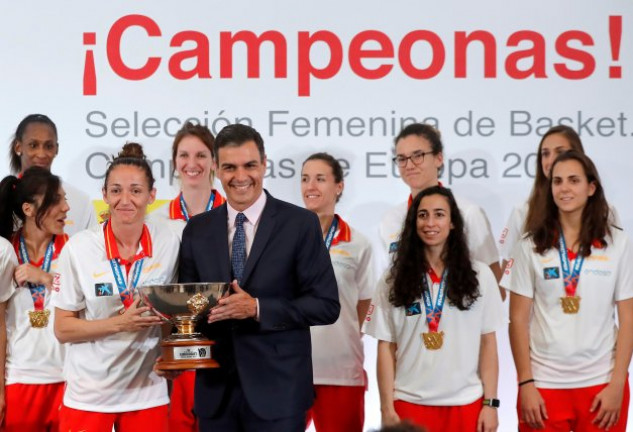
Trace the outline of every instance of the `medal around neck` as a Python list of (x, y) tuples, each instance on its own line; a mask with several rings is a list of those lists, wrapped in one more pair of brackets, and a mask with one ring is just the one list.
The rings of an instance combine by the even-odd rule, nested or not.
[(198, 321), (205, 318), (209, 310), (217, 304), (219, 299), (229, 291), (229, 283), (219, 282), (203, 283), (189, 283), (158, 285), (148, 285), (137, 288), (143, 303), (149, 306), (157, 316), (171, 323), (176, 327), (177, 331), (161, 341), (162, 361), (158, 363), (157, 368), (161, 370), (181, 370), (219, 367), (219, 363), (212, 357), (212, 346), (215, 342), (208, 339), (203, 335), (195, 331), (195, 326)]
[(562, 309), (565, 314), (577, 314), (579, 311), (581, 297), (577, 296), (566, 296), (560, 298), (561, 304)]
[(49, 318), (50, 314), (50, 310), (46, 309), (41, 310), (36, 310), (28, 311), (29, 318), (30, 324), (32, 328), (44, 328), (48, 326)]
[(424, 344), (426, 349), (431, 350), (438, 350), (442, 348), (444, 336), (444, 332), (442, 331), (440, 332), (426, 332), (422, 333), (423, 339)]

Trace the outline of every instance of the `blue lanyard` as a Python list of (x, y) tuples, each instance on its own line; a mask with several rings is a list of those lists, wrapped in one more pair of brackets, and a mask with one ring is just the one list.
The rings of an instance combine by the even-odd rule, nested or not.
[(335, 215), (332, 223), (329, 228), (325, 238), (325, 244), (327, 249), (329, 250), (332, 244), (333, 239), (336, 232), (339, 224), (338, 219)]
[[(28, 285), (36, 309), (41, 306), (43, 308), (45, 296), (45, 285), (36, 285), (29, 282)], [(44, 272), (49, 273), (51, 265), (54, 248), (55, 236), (54, 234), (46, 249), (43, 262), (41, 268)], [(25, 264), (29, 264), (30, 262), (24, 236), (21, 234), (19, 238), (19, 249), (21, 261)]]
[[(189, 216), (186, 207), (186, 205), (182, 192), (181, 192), (179, 197), (182, 214), (187, 222), (189, 221)], [(212, 209), (215, 198), (215, 191), (212, 190), (209, 200), (207, 204), (205, 212), (206, 211), (208, 211)]]
[(436, 332), (438, 329), (446, 296), (446, 288), (447, 270), (445, 269), (442, 276), (437, 294), (436, 301), (434, 307), (431, 301), (431, 291), (427, 279), (427, 275), (425, 274), (422, 279), (423, 287), (423, 299), (425, 307), (426, 318), (429, 329), (432, 332)]
[(565, 240), (561, 230), (559, 237), (559, 253), (563, 275), (563, 280), (566, 293), (567, 296), (575, 296), (575, 294), (579, 280), (580, 273), (585, 257), (579, 254), (576, 258), (572, 270), (570, 274), (570, 262), (567, 253), (567, 249)]

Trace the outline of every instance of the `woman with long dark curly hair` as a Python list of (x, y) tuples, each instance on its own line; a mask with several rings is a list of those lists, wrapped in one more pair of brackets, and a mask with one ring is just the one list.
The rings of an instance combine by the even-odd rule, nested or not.
[(439, 185), (424, 190), (417, 195), (409, 209), (392, 266), (379, 284), (363, 330), (378, 339), (378, 362), (377, 367), (383, 426), (407, 419), (426, 428), (431, 432), (449, 431), (496, 431), (498, 424), (496, 408), (500, 405), (497, 396), (498, 362), (495, 331), (504, 324), (501, 299), (494, 275), (487, 265), (470, 259), (462, 216), (451, 191)]
[[(611, 215), (596, 168), (588, 157), (576, 151), (569, 151), (559, 155), (553, 163), (545, 205), (534, 226), (515, 248), (501, 285), (510, 290), (510, 340), (519, 382), (518, 410), (520, 431), (545, 430), (559, 431), (626, 430), (629, 397), (628, 368), (633, 350), (633, 250), (626, 234), (610, 224)], [(614, 318), (617, 309), (619, 326)]]

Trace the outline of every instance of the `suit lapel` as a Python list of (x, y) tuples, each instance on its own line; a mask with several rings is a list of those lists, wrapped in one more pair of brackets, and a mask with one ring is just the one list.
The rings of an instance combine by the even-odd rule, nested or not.
[[(231, 268), (228, 245), (228, 228), (227, 224), (228, 216), (226, 204), (216, 209), (217, 213), (216, 218), (212, 219), (210, 228), (211, 235), (209, 240), (208, 249), (209, 253), (202, 257), (201, 260), (206, 263), (205, 268), (212, 268), (218, 266), (220, 276), (220, 280), (207, 281), (210, 282), (217, 282), (230, 281), (231, 277)], [(208, 263), (209, 259), (215, 262), (210, 265)]]
[(242, 286), (244, 286), (253, 270), (271, 236), (276, 225), (276, 220), (275, 216), (276, 212), (276, 206), (275, 199), (268, 194), (267, 195), (267, 201), (261, 216), (255, 237), (249, 255), (248, 255), (242, 279)]

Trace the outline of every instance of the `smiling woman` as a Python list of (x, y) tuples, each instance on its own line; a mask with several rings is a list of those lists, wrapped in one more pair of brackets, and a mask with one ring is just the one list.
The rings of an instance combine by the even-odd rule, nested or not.
[(191, 217), (217, 207), (224, 203), (224, 198), (213, 186), (215, 175), (215, 161), (213, 149), (214, 137), (208, 128), (203, 125), (186, 122), (176, 135), (172, 147), (172, 161), (174, 169), (180, 179), (180, 193), (168, 203), (150, 214), (149, 220), (168, 224), (180, 238), (185, 225)]
[[(519, 430), (525, 432), (541, 429), (567, 431), (574, 425), (574, 430), (604, 429), (626, 431), (629, 400), (628, 369), (633, 350), (633, 273), (630, 264), (633, 260), (633, 249), (627, 236), (618, 228), (611, 225), (611, 214), (595, 165), (586, 155), (574, 150), (562, 153), (552, 162), (542, 214), (536, 215), (534, 226), (516, 245), (501, 284), (510, 290), (510, 340), (519, 382), (518, 410)], [(616, 309), (619, 325), (615, 320)]]
[(179, 249), (177, 236), (165, 226), (145, 222), (146, 208), (155, 198), (154, 178), (139, 144), (127, 143), (108, 168), (103, 189), (104, 200), (109, 206), (110, 217), (104, 224), (82, 232), (72, 238), (60, 258), (60, 282), (53, 296), (53, 304), (56, 308), (55, 331), (57, 338), (68, 345), (68, 381), (60, 414), (61, 424), (60, 429), (73, 430), (84, 428), (99, 430), (111, 430), (114, 423), (125, 422), (133, 428), (167, 432), (167, 388), (164, 380), (151, 371), (158, 354), (157, 346), (160, 336), (160, 318), (145, 313), (150, 308), (140, 306), (135, 287), (146, 284), (163, 284), (175, 281), (176, 263)]
[[(50, 171), (53, 162), (59, 151), (59, 145), (56, 125), (48, 116), (41, 114), (30, 114), (20, 122), (10, 143), (9, 154), (11, 170), (20, 177), (24, 171), (33, 166), (37, 166)], [(64, 187), (71, 209), (66, 220), (66, 233), (71, 235), (92, 225), (95, 221), (94, 210), (88, 196), (71, 185), (64, 183)]]
[[(64, 348), (55, 338), (51, 322), (55, 316), (50, 299), (57, 272), (58, 257), (68, 238), (64, 233), (65, 222), (69, 207), (59, 178), (53, 175), (44, 167), (34, 166), (25, 170), (23, 177), (8, 176), (0, 184), (0, 201), (4, 204), (0, 209), (0, 234), (11, 241), (19, 264), (12, 273), (14, 282), (0, 287), (0, 332), (6, 327), (6, 340), (0, 339), (0, 368), (7, 368), (0, 375), (0, 406), (5, 406), (3, 430), (8, 431), (41, 430), (58, 430), (59, 412), (64, 387), (63, 366)], [(24, 400), (30, 400), (27, 409)], [(15, 229), (17, 219), (20, 228)]]

